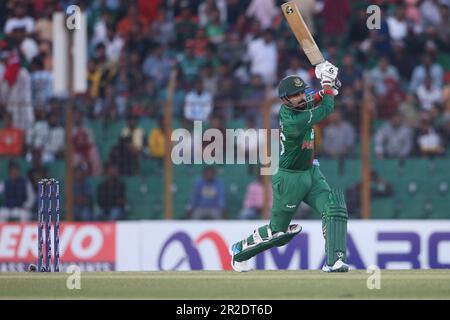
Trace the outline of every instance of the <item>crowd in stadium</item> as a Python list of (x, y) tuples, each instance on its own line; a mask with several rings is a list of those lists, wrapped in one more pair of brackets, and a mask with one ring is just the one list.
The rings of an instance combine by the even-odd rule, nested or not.
[[(286, 75), (297, 74), (313, 87), (318, 88), (313, 68), (299, 48), (279, 9), (283, 1), (269, 0), (102, 0), (82, 1), (50, 0), (6, 0), (0, 2), (0, 108), (2, 124), (0, 131), (0, 157), (9, 161), (7, 178), (0, 188), (5, 194), (16, 194), (2, 207), (32, 210), (37, 181), (57, 159), (64, 159), (64, 114), (60, 99), (53, 94), (52, 53), (52, 13), (75, 3), (88, 15), (88, 92), (77, 97), (72, 136), (76, 184), (74, 188), (77, 220), (125, 218), (126, 198), (121, 176), (140, 175), (140, 158), (149, 157), (161, 162), (165, 152), (162, 118), (170, 72), (175, 67), (178, 71), (174, 101), (174, 120), (190, 130), (194, 120), (201, 120), (213, 127), (224, 128), (232, 121), (242, 120), (250, 127), (262, 127), (261, 108), (269, 86), (275, 92), (278, 81)], [(360, 114), (364, 87), (369, 86), (375, 95), (371, 111), (373, 119), (373, 151), (377, 158), (448, 157), (450, 143), (450, 0), (380, 0), (354, 2), (347, 0), (296, 0), (300, 9), (326, 59), (339, 66), (339, 77), (342, 87), (336, 101), (336, 111), (321, 128), (317, 149), (319, 156), (337, 159), (354, 156), (354, 150), (359, 147)], [(110, 123), (121, 120), (127, 122), (115, 146), (111, 149), (106, 161), (100, 156), (94, 133), (88, 122)], [(242, 218), (258, 216), (251, 209), (262, 205), (262, 190), (257, 178), (249, 187)], [(196, 181), (190, 214), (197, 218), (221, 216), (217, 213), (194, 209), (196, 204), (214, 200), (202, 198), (196, 193), (205, 181)], [(366, 8), (371, 4), (379, 5), (381, 12), (380, 28), (368, 30)], [(105, 176), (95, 195), (86, 183), (87, 176)], [(139, 119), (153, 119), (158, 124), (148, 132), (140, 126)], [(18, 171), (17, 158), (26, 160), (30, 165), (27, 173)], [(273, 127), (277, 125), (278, 103), (272, 106)], [(93, 201), (100, 207), (101, 217), (95, 216), (90, 208)], [(205, 180), (211, 179), (211, 172), (205, 172)], [(225, 206), (218, 195), (217, 206)], [(224, 187), (217, 183), (217, 190)]]

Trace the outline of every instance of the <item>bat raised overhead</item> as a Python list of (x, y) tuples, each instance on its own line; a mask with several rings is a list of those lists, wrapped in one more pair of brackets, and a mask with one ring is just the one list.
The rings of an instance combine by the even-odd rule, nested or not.
[(281, 6), (283, 13), (291, 29), (299, 43), (312, 65), (316, 65), (321, 63), (325, 61), (321, 52), (318, 47), (307, 26), (295, 2), (290, 1), (285, 3)]

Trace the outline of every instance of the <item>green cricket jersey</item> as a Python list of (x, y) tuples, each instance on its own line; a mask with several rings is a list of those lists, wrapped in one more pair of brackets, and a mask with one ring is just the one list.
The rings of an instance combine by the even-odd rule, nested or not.
[(307, 170), (311, 168), (314, 155), (314, 131), (313, 126), (328, 116), (334, 110), (334, 95), (327, 94), (323, 96), (321, 104), (317, 107), (313, 107), (314, 101), (308, 102), (307, 110), (299, 112), (282, 105), (279, 115), (280, 125), (280, 158), (279, 167), (282, 169), (297, 170)]

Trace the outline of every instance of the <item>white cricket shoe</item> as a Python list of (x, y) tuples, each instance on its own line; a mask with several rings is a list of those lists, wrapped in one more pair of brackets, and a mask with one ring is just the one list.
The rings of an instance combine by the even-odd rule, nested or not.
[(239, 249), (236, 244), (234, 244), (229, 248), (229, 252), (231, 256), (231, 265), (234, 271), (239, 272), (247, 272), (253, 270), (253, 268), (252, 267), (248, 265), (248, 260), (246, 261), (239, 262), (234, 260), (234, 258), (235, 254), (239, 253)]
[(322, 268), (322, 271), (327, 272), (348, 272), (349, 270), (349, 265), (345, 263), (340, 259), (338, 260), (337, 260), (333, 266), (329, 266), (325, 264)]

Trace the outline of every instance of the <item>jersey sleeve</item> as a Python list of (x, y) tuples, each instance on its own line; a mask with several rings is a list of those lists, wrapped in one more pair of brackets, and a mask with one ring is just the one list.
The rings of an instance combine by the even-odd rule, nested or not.
[(303, 128), (307, 127), (311, 127), (320, 122), (328, 116), (334, 109), (334, 97), (332, 93), (325, 92), (322, 98), (322, 100), (319, 106), (311, 109), (310, 108), (309, 112), (304, 112), (298, 113), (297, 118), (297, 123), (299, 127)]

